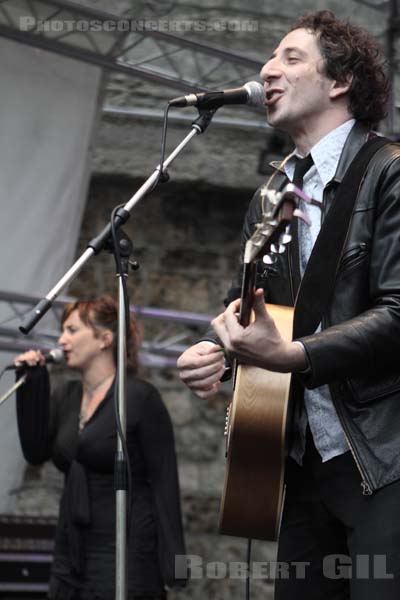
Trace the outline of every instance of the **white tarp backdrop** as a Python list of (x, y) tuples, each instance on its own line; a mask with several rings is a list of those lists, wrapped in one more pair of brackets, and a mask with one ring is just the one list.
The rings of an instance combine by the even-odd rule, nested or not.
[[(1, 91), (0, 116), (0, 290), (44, 296), (53, 286), (73, 262), (87, 190), (89, 148), (97, 111), (97, 101), (101, 76), (100, 68), (0, 38), (0, 69)], [(15, 399), (13, 395), (0, 408), (0, 512), (7, 512), (13, 508), (13, 490), (20, 485), (24, 462), (19, 446), (15, 415)], [(6, 374), (0, 382), (0, 394), (13, 384), (14, 375)], [(0, 352), (0, 366), (11, 362), (13, 357)], [(8, 316), (2, 308), (0, 322)]]

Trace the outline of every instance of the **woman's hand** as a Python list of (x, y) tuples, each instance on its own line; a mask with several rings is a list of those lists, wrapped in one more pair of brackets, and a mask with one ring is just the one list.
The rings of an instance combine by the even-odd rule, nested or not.
[(14, 360), (14, 365), (17, 367), (22, 366), (24, 363), (32, 367), (39, 365), (45, 365), (45, 358), (43, 354), (40, 350), (34, 350), (32, 349), (28, 351), (17, 356)]

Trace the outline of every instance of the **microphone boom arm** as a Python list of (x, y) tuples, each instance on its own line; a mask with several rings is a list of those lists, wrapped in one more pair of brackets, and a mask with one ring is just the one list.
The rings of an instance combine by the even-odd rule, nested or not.
[[(109, 222), (98, 235), (89, 242), (86, 249), (82, 254), (49, 292), (45, 297), (41, 299), (25, 318), (19, 327), (20, 331), (27, 335), (32, 329), (41, 319), (51, 307), (53, 302), (65, 287), (71, 283), (94, 254), (98, 254), (105, 246), (111, 238), (111, 225)], [(137, 203), (141, 199), (152, 190), (159, 180), (160, 170), (161, 166), (159, 164), (153, 173), (125, 205), (123, 208), (118, 210), (115, 219), (115, 229), (118, 230), (129, 218), (130, 212)], [(198, 117), (192, 124), (191, 131), (165, 160), (163, 164), (163, 169), (169, 166), (192, 139), (196, 135), (203, 133), (209, 125), (216, 110), (201, 110)]]

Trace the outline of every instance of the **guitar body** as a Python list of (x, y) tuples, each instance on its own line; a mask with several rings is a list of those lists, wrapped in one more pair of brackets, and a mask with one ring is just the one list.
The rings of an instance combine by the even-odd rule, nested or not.
[[(291, 374), (273, 372), (249, 365), (238, 364), (236, 373), (233, 398), (230, 405), (227, 420), (227, 462), (223, 494), (221, 502), (219, 528), (221, 533), (235, 536), (276, 541), (279, 531), (284, 493), (284, 477), (286, 425)], [(282, 336), (287, 340), (292, 341), (293, 308), (272, 305), (267, 305), (267, 309), (273, 318)]]

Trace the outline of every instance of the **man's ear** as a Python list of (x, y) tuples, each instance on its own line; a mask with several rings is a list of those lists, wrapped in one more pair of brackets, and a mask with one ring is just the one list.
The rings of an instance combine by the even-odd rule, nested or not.
[(346, 81), (342, 82), (335, 80), (332, 85), (331, 89), (330, 94), (331, 99), (339, 98), (339, 97), (344, 95), (348, 93), (350, 89), (353, 80), (353, 76), (354, 75), (350, 74), (346, 77)]

